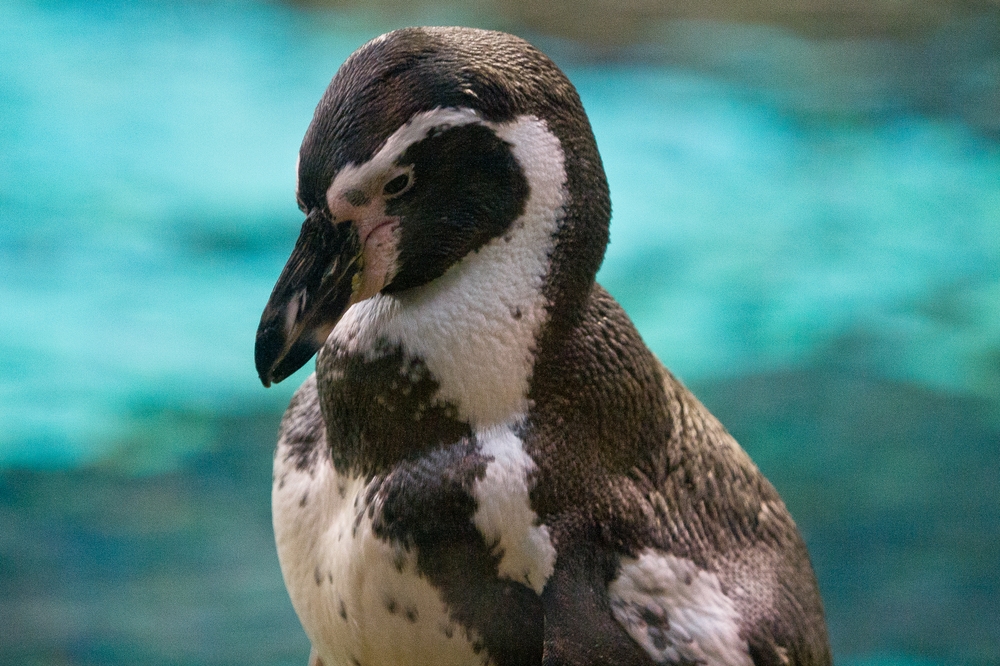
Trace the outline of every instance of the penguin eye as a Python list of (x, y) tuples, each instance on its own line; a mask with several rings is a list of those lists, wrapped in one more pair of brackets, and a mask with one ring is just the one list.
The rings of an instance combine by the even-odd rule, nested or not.
[(410, 184), (410, 177), (409, 173), (402, 173), (389, 181), (384, 185), (383, 194), (387, 196), (391, 196), (396, 195), (407, 189)]

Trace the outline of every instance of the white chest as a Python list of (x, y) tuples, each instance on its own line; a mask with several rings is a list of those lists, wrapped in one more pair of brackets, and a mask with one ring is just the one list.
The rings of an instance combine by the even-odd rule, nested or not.
[(316, 464), (312, 474), (282, 464), (280, 452), (276, 462), (277, 481), (272, 496), (275, 536), (284, 579), (293, 604), (307, 634), (325, 666), (420, 664), (448, 666), (483, 664), (487, 655), (474, 647), (478, 637), (452, 621), (438, 590), (417, 573), (414, 555), (375, 536), (367, 513), (362, 511), (365, 481), (341, 477), (327, 464)]

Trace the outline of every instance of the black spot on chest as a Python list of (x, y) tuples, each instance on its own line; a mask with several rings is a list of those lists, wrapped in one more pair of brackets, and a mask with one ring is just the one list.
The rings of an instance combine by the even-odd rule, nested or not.
[(341, 473), (349, 475), (371, 475), (386, 471), (400, 461), (413, 460), (431, 450), (472, 435), (469, 424), (457, 418), (455, 407), (434, 401), (439, 386), (422, 361), (408, 356), (398, 347), (384, 346), (371, 353), (348, 354), (337, 350), (324, 350), (319, 359), (317, 374), (333, 464)]

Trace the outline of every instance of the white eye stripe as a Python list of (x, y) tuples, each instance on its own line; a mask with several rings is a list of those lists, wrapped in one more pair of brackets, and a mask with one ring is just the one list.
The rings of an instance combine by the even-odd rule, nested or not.
[(377, 175), (391, 170), (397, 159), (413, 144), (423, 139), (434, 129), (443, 130), (471, 124), (485, 124), (476, 111), (468, 108), (444, 108), (440, 107), (430, 111), (418, 113), (391, 135), (375, 155), (368, 161), (362, 164), (347, 164), (336, 176), (327, 191), (327, 201), (330, 206), (334, 207), (334, 200), (339, 194), (352, 189), (361, 189)]

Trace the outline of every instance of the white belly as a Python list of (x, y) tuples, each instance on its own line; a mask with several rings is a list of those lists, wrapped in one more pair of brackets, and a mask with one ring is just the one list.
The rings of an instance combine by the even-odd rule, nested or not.
[(364, 506), (365, 480), (341, 477), (323, 457), (310, 471), (300, 471), (279, 451), (275, 461), (275, 480), (272, 501), (275, 536), (283, 576), (296, 613), (324, 666), (376, 666), (397, 664), (439, 666), (485, 664), (488, 658), (477, 637), (452, 620), (438, 590), (417, 573), (414, 555), (375, 536)]

